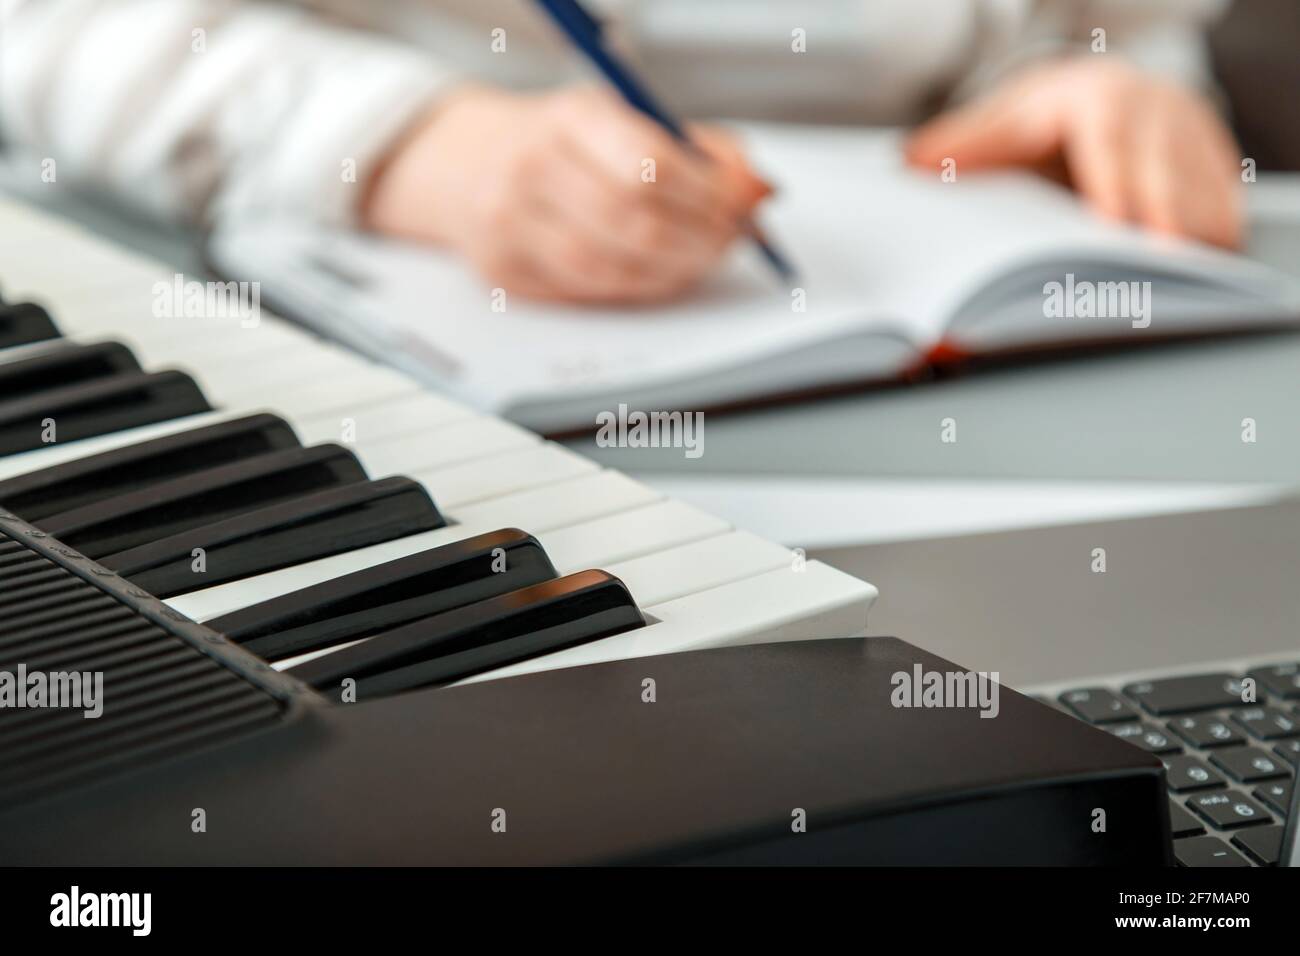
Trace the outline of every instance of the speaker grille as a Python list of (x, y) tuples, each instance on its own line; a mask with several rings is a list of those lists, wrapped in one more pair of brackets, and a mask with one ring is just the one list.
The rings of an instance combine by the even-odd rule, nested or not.
[(278, 722), (301, 687), (227, 642), (13, 516), (0, 513), (0, 807), (13, 805)]

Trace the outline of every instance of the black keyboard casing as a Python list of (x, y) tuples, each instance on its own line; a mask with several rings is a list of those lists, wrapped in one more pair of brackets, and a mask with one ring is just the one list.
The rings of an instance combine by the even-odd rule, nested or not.
[[(1163, 865), (1170, 862), (1168, 813), (1160, 761), (1105, 733), (1003, 687), (998, 718), (983, 720), (975, 709), (901, 709), (890, 705), (891, 675), (919, 663), (928, 670), (955, 670), (954, 665), (894, 638), (864, 638), (735, 647), (621, 661), (346, 704), (299, 702), (279, 726), (68, 791), (0, 815), (0, 857), (13, 864), (590, 864), (594, 863)], [(1098, 807), (1107, 811), (1104, 833), (1091, 826)], [(204, 809), (206, 833), (191, 827), (197, 808)], [(806, 833), (791, 825), (800, 809), (806, 816)], [(645, 701), (646, 679), (654, 680), (654, 702)]]

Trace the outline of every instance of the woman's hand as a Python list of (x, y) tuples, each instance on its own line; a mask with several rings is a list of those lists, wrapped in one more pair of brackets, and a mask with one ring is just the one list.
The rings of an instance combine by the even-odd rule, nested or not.
[(695, 153), (612, 95), (597, 89), (576, 89), (541, 95), (522, 95), (487, 89), (466, 89), (446, 96), (396, 147), (368, 190), (363, 215), (368, 226), (383, 232), (445, 245), (465, 255), (490, 284), (529, 296), (586, 303), (654, 301), (675, 296), (705, 276), (739, 233), (742, 220), (771, 189), (751, 171), (736, 146), (718, 131), (692, 130), (692, 136), (710, 156)]
[(1153, 230), (1235, 249), (1243, 240), (1240, 154), (1231, 134), (1206, 101), (1190, 89), (1150, 76), (1120, 62), (1101, 57), (1056, 62), (1026, 70), (978, 102), (936, 118), (913, 133), (906, 147), (909, 162), (920, 167), (938, 167), (947, 157), (955, 160), (958, 172), (997, 166), (1048, 166), (1062, 161), (1072, 185), (1102, 214), (1113, 219), (1138, 223)]

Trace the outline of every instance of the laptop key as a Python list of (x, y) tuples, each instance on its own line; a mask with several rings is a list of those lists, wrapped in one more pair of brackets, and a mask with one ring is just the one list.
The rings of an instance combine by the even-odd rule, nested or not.
[(1191, 836), (1205, 834), (1205, 829), (1199, 820), (1178, 803), (1170, 799), (1169, 808), (1172, 836), (1176, 839)]
[(1231, 792), (1215, 791), (1192, 796), (1186, 801), (1186, 806), (1207, 820), (1218, 829), (1234, 829), (1239, 827), (1272, 822), (1271, 817), (1263, 808), (1245, 796)]
[(1199, 748), (1210, 748), (1245, 743), (1245, 737), (1229, 723), (1214, 715), (1200, 715), (1175, 718), (1167, 723), (1167, 728), (1192, 745)]
[(1233, 721), (1254, 738), (1260, 740), (1272, 740), (1300, 736), (1300, 719), (1278, 708), (1264, 706), (1243, 710), (1233, 715)]
[(1300, 739), (1291, 739), (1280, 742), (1273, 748), (1273, 752), (1294, 766), (1300, 762)]
[(1103, 688), (1084, 688), (1068, 691), (1060, 696), (1060, 702), (1082, 719), (1093, 724), (1136, 720), (1139, 714), (1127, 703), (1111, 691)]
[(1167, 783), (1170, 790), (1176, 793), (1181, 793), (1223, 786), (1226, 782), (1220, 774), (1195, 757), (1180, 754), (1164, 758), (1166, 769)]
[(1264, 866), (1273, 866), (1277, 864), (1280, 857), (1283, 832), (1284, 828), (1278, 824), (1264, 827), (1258, 827), (1235, 834), (1232, 839), (1232, 843), (1243, 850), (1258, 863)]
[(1272, 809), (1284, 818), (1289, 815), (1293, 786), (1293, 780), (1269, 782), (1258, 787), (1251, 793), (1255, 798)]
[(1156, 727), (1141, 722), (1104, 728), (1113, 734), (1154, 754), (1177, 753), (1181, 751), (1180, 745)]
[(1300, 699), (1300, 664), (1290, 663), (1253, 669), (1247, 674), (1270, 694), (1287, 699)]
[(1216, 836), (1198, 836), (1193, 838), (1174, 840), (1174, 854), (1179, 865), (1186, 867), (1249, 867), (1251, 863)]
[(1158, 717), (1243, 704), (1241, 679), (1229, 673), (1212, 673), (1133, 683), (1124, 687), (1124, 693), (1135, 700), (1148, 712)]
[(1240, 782), (1249, 783), (1285, 776), (1290, 772), (1283, 760), (1252, 747), (1240, 747), (1217, 751), (1210, 758), (1212, 763)]

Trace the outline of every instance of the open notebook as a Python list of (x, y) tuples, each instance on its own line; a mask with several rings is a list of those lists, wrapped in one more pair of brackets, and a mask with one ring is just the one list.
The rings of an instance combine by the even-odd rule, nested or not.
[(1066, 190), (1023, 173), (957, 175), (955, 182), (904, 168), (895, 133), (757, 125), (741, 127), (757, 166), (781, 188), (761, 219), (801, 272), (795, 289), (779, 285), (750, 248), (740, 248), (721, 272), (687, 300), (654, 309), (597, 310), (532, 303), (496, 293), (451, 258), (427, 249), (299, 224), (248, 223), (216, 230), (208, 254), (223, 276), (262, 281), (262, 296), (279, 310), (484, 408), (546, 433), (593, 427), (598, 413), (626, 403), (630, 409), (691, 411), (813, 389), (896, 378), (942, 357), (1101, 341), (1128, 341), (1294, 322), (1300, 319), (1300, 291), (1292, 280), (1248, 260), (1106, 224), (1087, 213)]

